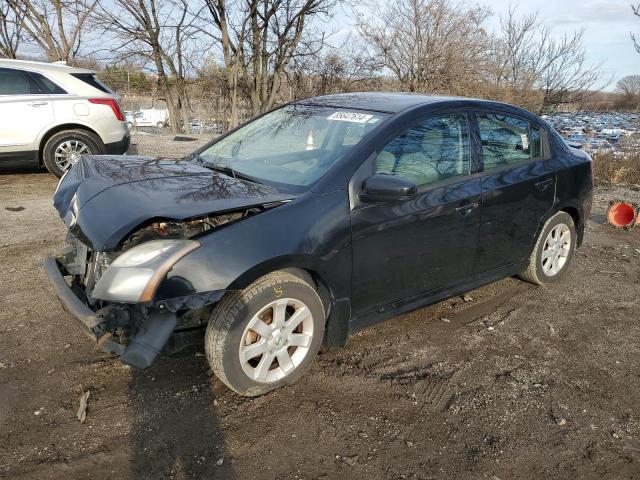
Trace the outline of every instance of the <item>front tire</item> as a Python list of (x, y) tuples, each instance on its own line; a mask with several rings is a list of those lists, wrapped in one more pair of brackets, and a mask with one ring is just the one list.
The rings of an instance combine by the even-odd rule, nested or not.
[(99, 155), (105, 153), (104, 145), (99, 137), (91, 132), (80, 130), (65, 130), (52, 135), (45, 144), (43, 150), (43, 162), (48, 171), (59, 178), (74, 164), (84, 155)]
[(277, 271), (260, 278), (244, 290), (228, 294), (217, 304), (210, 318), (205, 335), (205, 351), (211, 367), (216, 376), (231, 389), (243, 396), (258, 396), (285, 385), (293, 383), (307, 371), (321, 347), (325, 324), (325, 314), (322, 302), (316, 291), (308, 282), (297, 276), (285, 271)]
[(547, 220), (538, 238), (530, 258), (528, 268), (519, 275), (523, 280), (539, 285), (543, 285), (559, 281), (566, 273), (574, 254), (577, 238), (574, 220), (568, 213), (560, 211)]

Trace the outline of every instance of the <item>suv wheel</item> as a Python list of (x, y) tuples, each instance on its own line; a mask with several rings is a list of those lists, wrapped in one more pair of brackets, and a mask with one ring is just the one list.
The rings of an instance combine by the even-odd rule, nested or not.
[(82, 130), (66, 130), (54, 134), (45, 144), (43, 150), (43, 160), (47, 170), (59, 178), (74, 164), (84, 155), (100, 154), (104, 154), (104, 145), (98, 136), (90, 132)]
[(565, 273), (573, 257), (577, 239), (573, 218), (565, 212), (558, 212), (546, 222), (539, 236), (531, 256), (528, 268), (519, 275), (522, 279), (538, 285), (542, 285), (558, 281)]
[(278, 271), (262, 277), (242, 291), (228, 294), (216, 305), (208, 323), (205, 339), (205, 350), (212, 369), (216, 376), (231, 389), (244, 396), (255, 396), (264, 394), (276, 388), (292, 383), (302, 376), (311, 364), (321, 346), (325, 323), (325, 314), (322, 302), (314, 288), (301, 278), (285, 271)]

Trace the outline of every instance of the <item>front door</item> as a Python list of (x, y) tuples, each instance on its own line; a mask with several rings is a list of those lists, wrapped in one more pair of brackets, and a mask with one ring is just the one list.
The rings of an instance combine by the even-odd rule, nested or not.
[(462, 112), (428, 116), (386, 144), (377, 155), (375, 173), (404, 176), (418, 185), (418, 197), (406, 201), (357, 205), (351, 212), (353, 242), (352, 313), (356, 316), (443, 287), (461, 282), (472, 274), (476, 252), (481, 188), (480, 177), (471, 175), (470, 131), (467, 115)]
[(54, 118), (52, 104), (48, 95), (44, 94), (35, 81), (26, 73), (19, 70), (4, 68), (0, 68), (0, 126), (0, 158), (6, 157), (17, 158), (33, 158), (33, 152), (38, 150), (36, 143), (38, 136), (45, 127), (52, 123)]
[(555, 170), (545, 145), (545, 136), (540, 126), (520, 117), (496, 113), (478, 113), (477, 118), (481, 141), (484, 173), (482, 177), (482, 201), (478, 256), (475, 272), (480, 274), (524, 260), (530, 256), (538, 229), (543, 218), (552, 207), (555, 199)]

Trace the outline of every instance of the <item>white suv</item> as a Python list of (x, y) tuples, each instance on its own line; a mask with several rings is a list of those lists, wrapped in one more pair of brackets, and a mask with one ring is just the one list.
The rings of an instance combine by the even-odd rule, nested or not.
[(50, 172), (59, 177), (83, 155), (98, 154), (124, 154), (128, 148), (130, 139), (128, 127), (114, 93), (97, 79), (94, 71), (70, 67), (63, 64), (0, 59), (0, 164), (32, 162), (45, 165)]

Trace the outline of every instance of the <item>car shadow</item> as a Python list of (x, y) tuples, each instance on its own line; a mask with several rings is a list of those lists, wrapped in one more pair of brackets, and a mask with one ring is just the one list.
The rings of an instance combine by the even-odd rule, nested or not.
[(129, 395), (133, 413), (131, 434), (134, 440), (134, 450), (131, 460), (131, 478), (141, 479), (174, 478), (228, 478), (232, 476), (231, 464), (217, 414), (218, 409), (206, 358), (200, 354), (202, 348), (191, 347), (171, 356), (162, 355), (148, 370), (134, 372), (130, 382)]

